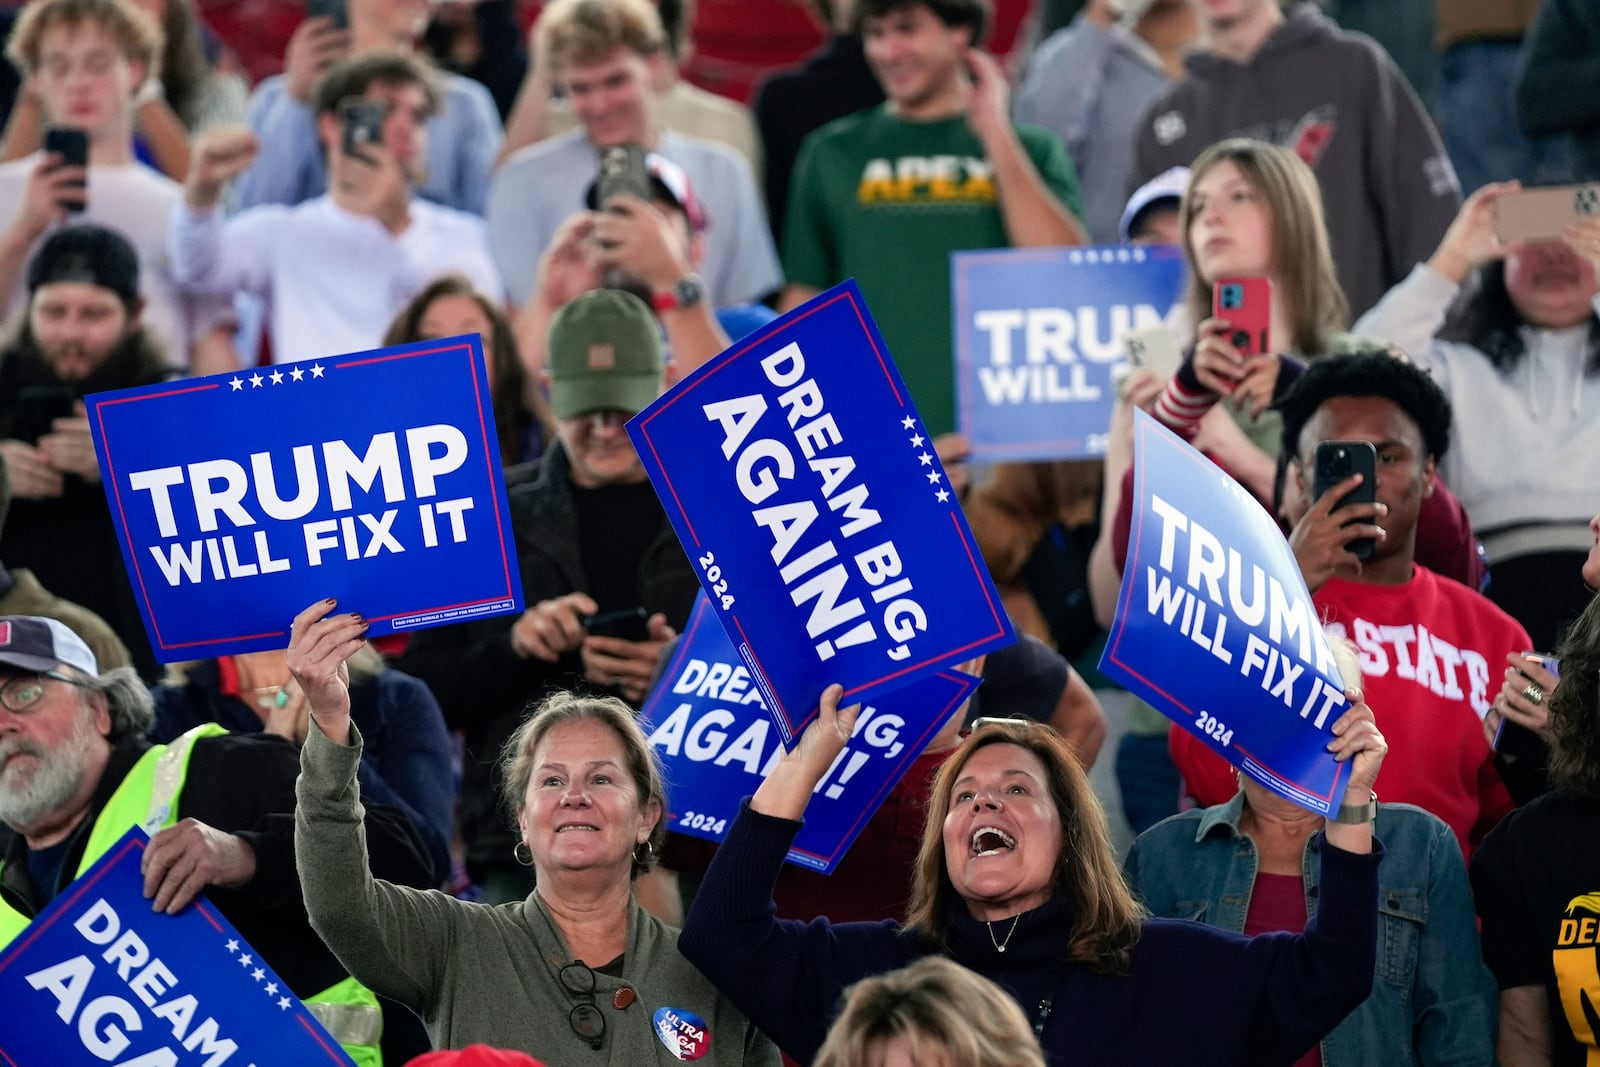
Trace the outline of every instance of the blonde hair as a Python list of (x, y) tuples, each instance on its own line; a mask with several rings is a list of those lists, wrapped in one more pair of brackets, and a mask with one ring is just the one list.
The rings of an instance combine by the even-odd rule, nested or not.
[(1212, 280), (1202, 277), (1189, 234), (1194, 211), (1193, 194), (1200, 180), (1219, 162), (1232, 162), (1260, 197), (1268, 215), (1273, 277), (1291, 317), (1293, 351), (1310, 357), (1326, 354), (1333, 335), (1346, 327), (1350, 309), (1333, 264), (1319, 186), (1312, 170), (1295, 153), (1267, 142), (1245, 138), (1231, 138), (1211, 145), (1194, 161), (1179, 213), (1183, 223), (1183, 248), (1188, 267), (1189, 282), (1185, 302), (1190, 321), (1197, 324), (1212, 316)]
[(883, 1043), (897, 1037), (905, 1040), (914, 1061), (960, 1067), (1044, 1067), (1045, 1059), (1020, 1006), (995, 983), (941, 956), (928, 956), (902, 969), (858, 981), (849, 989), (843, 1011), (833, 1023), (812, 1067), (861, 1067), (882, 1061), (872, 1055)]
[(541, 14), (536, 29), (538, 48), (557, 69), (569, 63), (587, 64), (602, 61), (621, 47), (647, 58), (666, 50), (667, 39), (656, 8), (647, 0), (553, 0)]
[(111, 39), (129, 60), (142, 63), (147, 79), (158, 75), (159, 58), (164, 44), (162, 30), (151, 18), (132, 4), (109, 0), (32, 0), (22, 8), (6, 47), (6, 56), (28, 76), (36, 72), (40, 63), (43, 37), (50, 30), (61, 26), (73, 31), (84, 25), (92, 25)]
[(948, 930), (947, 910), (957, 892), (949, 876), (943, 840), (943, 824), (950, 811), (953, 787), (973, 753), (990, 744), (1013, 744), (1034, 754), (1044, 765), (1050, 793), (1061, 823), (1062, 850), (1054, 865), (1053, 891), (1066, 899), (1071, 924), (1063, 954), (1066, 959), (1083, 963), (1102, 974), (1126, 974), (1131, 965), (1131, 951), (1139, 939), (1144, 911), (1128, 887), (1111, 843), (1105, 816), (1087, 775), (1067, 742), (1050, 726), (1020, 720), (982, 724), (939, 769), (931, 789), (924, 831), (913, 874), (913, 885), (906, 925), (943, 947)]

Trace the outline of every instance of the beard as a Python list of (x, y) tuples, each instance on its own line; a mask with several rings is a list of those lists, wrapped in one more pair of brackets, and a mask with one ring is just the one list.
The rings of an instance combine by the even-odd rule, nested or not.
[[(0, 820), (18, 833), (26, 835), (47, 816), (64, 806), (79, 789), (89, 768), (94, 732), (86, 714), (65, 743), (52, 749), (30, 740), (19, 738), (0, 741)], [(11, 757), (18, 754), (32, 755), (36, 760), (30, 776), (26, 770), (14, 770), (6, 765)]]

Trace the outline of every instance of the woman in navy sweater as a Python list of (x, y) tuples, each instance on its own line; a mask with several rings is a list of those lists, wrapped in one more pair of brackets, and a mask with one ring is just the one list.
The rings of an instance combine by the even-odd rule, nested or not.
[(1358, 691), (1350, 690), (1351, 709), (1335, 724), (1330, 752), (1351, 766), (1340, 818), (1327, 821), (1321, 846), (1321, 898), (1317, 914), (1302, 933), (1245, 937), (1187, 922), (1145, 917), (1123, 880), (1098, 802), (1070, 747), (1049, 727), (1019, 722), (981, 724), (946, 763), (933, 784), (907, 924), (776, 920), (771, 891), (809, 798), (853, 730), (856, 708), (839, 710), (840, 686), (825, 691), (820, 714), (747, 803), (712, 862), (680, 938), (679, 949), (790, 1056), (810, 1063), (849, 984), (937, 952), (995, 981), (1020, 1003), (1052, 1064), (1290, 1065), (1368, 996), (1374, 975), (1379, 845), (1371, 835), (1376, 803), (1371, 791), (1387, 747)]

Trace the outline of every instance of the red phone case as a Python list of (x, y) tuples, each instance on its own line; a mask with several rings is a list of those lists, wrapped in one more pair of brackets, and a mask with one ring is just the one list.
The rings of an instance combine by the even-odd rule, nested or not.
[(1229, 338), (1242, 355), (1247, 357), (1268, 352), (1271, 320), (1271, 281), (1265, 277), (1218, 278), (1213, 287), (1213, 316), (1229, 323)]

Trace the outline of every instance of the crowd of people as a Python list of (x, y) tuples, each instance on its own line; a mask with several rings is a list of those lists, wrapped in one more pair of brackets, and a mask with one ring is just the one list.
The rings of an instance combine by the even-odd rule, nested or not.
[[(146, 826), (145, 891), (157, 911), (180, 912), (203, 891), (361, 1067), (454, 1063), (985, 1064), (1576, 1065), (1600, 1060), (1600, 860), (1584, 845), (1600, 814), (1600, 421), (1600, 213), (1539, 241), (1501, 239), (1497, 213), (1528, 186), (1600, 178), (1593, 48), (1600, 25), (1578, 0), (1438, 0), (1438, 86), (1312, 0), (1086, 0), (1067, 23), (1002, 60), (985, 50), (992, 0), (815, 0), (824, 47), (761, 84), (749, 109), (689, 83), (694, 5), (680, 0), (548, 0), (521, 37), (498, 0), (468, 14), (421, 0), (309, 4), (270, 75), (238, 62), (192, 0), (28, 0), (0, 22), (17, 79), (0, 149), (0, 861), (0, 947), (11, 942), (130, 826)], [(669, 785), (638, 717), (689, 618), (700, 586), (624, 423), (737, 339), (850, 277), (860, 286), (964, 507), (1020, 641), (962, 666), (983, 683), (935, 732), (830, 878), (783, 863), (813, 795), (849, 740), (857, 715), (836, 686), (715, 845), (671, 830)], [(158, 663), (120, 552), (83, 401), (90, 393), (462, 334), (482, 337), (525, 610), (370, 643), (360, 606), (320, 600), (296, 617), (287, 648), (177, 664)], [(1326, 819), (1239, 775), (1213, 749), (1102, 679), (1092, 665), (1111, 622), (1133, 525), (1133, 412), (1142, 409), (1192, 443), (1278, 521), (1340, 662), (1350, 708), (1330, 729), (1348, 786)], [(1177, 245), (1187, 281), (1165, 325), (1182, 363), (1120, 377), (1104, 459), (976, 465), (956, 419), (951, 254), (1086, 244)], [(1369, 442), (1377, 459), (1370, 499), (1344, 503), (1360, 473), (1316, 496), (1317, 445)], [(1259, 342), (1247, 346), (1212, 298), (1220, 279), (1265, 279), (1271, 308)], [(1103, 745), (1115, 764), (1114, 798), (1090, 784)], [(591, 633), (591, 620), (625, 614), (636, 630)], [(1139, 836), (1121, 850), (1104, 800)]]

